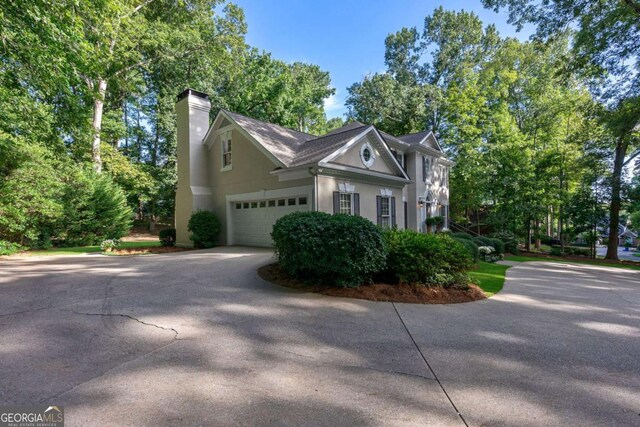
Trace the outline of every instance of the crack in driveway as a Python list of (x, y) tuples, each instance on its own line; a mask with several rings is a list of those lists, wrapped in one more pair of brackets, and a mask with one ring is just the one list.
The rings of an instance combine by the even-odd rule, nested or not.
[(97, 313), (79, 312), (74, 310), (68, 309), (59, 309), (57, 310), (65, 312), (69, 312), (80, 315), (94, 316), (111, 317), (120, 317), (130, 319), (147, 326), (151, 326), (160, 329), (168, 331), (172, 331), (175, 335), (173, 340), (179, 340), (178, 336), (179, 334), (177, 330), (173, 328), (169, 327), (165, 327), (152, 323), (145, 322), (137, 318), (130, 315), (118, 313)]

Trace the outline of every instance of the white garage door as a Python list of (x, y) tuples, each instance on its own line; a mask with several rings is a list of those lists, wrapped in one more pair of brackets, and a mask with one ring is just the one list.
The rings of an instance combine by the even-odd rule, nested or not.
[(284, 198), (258, 200), (237, 202), (232, 202), (233, 240), (233, 244), (238, 245), (267, 247), (272, 246), (272, 240), (270, 235), (273, 226), (277, 219), (287, 214), (297, 211), (306, 211), (310, 210), (310, 199), (306, 196), (292, 196)]

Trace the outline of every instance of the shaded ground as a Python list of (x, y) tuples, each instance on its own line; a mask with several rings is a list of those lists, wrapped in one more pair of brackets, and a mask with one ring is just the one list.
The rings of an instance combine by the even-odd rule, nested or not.
[(64, 405), (68, 425), (290, 425), (464, 425), (457, 409), (469, 425), (637, 425), (640, 419), (640, 273), (632, 270), (541, 262), (519, 264), (508, 271), (504, 290), (489, 300), (457, 305), (422, 305), (385, 303), (330, 297), (273, 286), (259, 279), (255, 269), (272, 261), (271, 252), (244, 248), (220, 249), (138, 257), (83, 256), (10, 259), (0, 261), (0, 404), (27, 404), (39, 402)]
[(377, 283), (361, 286), (357, 288), (349, 288), (313, 286), (307, 285), (291, 278), (279, 268), (277, 263), (272, 263), (258, 269), (258, 275), (263, 279), (274, 284), (292, 288), (307, 292), (313, 292), (325, 295), (339, 297), (361, 299), (373, 301), (427, 304), (438, 304), (461, 303), (485, 299), (486, 296), (478, 286), (472, 285), (467, 289), (460, 289), (455, 287), (443, 288), (444, 287), (401, 284), (390, 285), (383, 283)]

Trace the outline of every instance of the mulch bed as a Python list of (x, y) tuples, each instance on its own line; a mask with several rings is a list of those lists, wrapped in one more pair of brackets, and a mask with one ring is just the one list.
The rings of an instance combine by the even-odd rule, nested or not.
[(533, 252), (521, 251), (519, 255), (544, 259), (556, 260), (577, 261), (587, 261), (591, 262), (595, 264), (600, 264), (606, 266), (607, 264), (620, 265), (627, 265), (636, 266), (640, 265), (640, 263), (634, 261), (624, 260), (605, 260), (601, 258), (595, 259), (583, 256), (568, 255), (560, 257), (537, 252)]
[(358, 288), (338, 288), (308, 285), (291, 278), (282, 271), (276, 263), (264, 266), (258, 269), (259, 276), (265, 280), (282, 286), (330, 296), (361, 299), (374, 301), (425, 304), (442, 304), (461, 303), (480, 300), (488, 298), (479, 287), (472, 285), (466, 290), (453, 287), (447, 288), (418, 285), (399, 284), (395, 285), (380, 283), (363, 285)]
[(185, 251), (192, 250), (191, 248), (171, 247), (167, 247), (159, 246), (157, 247), (151, 247), (129, 248), (118, 249), (110, 252), (106, 252), (107, 254), (112, 255), (129, 255), (152, 254), (157, 254), (179, 252)]

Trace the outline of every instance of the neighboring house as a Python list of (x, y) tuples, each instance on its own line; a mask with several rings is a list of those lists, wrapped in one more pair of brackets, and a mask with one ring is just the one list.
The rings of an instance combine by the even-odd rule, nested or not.
[[(637, 233), (630, 229), (625, 225), (619, 223), (618, 230), (618, 236), (617, 238), (619, 246), (624, 246), (628, 242), (633, 246), (637, 247), (640, 243), (639, 237)], [(609, 229), (605, 227), (602, 233), (602, 237), (609, 240)]]
[(628, 227), (624, 226), (622, 232), (618, 236), (618, 242), (619, 246), (623, 246), (628, 243), (636, 248), (640, 243), (638, 238), (638, 234), (628, 228)]
[(446, 158), (432, 132), (426, 132), (396, 137), (380, 131), (371, 125), (353, 122), (322, 136), (311, 135), (222, 110), (209, 126), (210, 103), (206, 94), (189, 89), (179, 95), (176, 106), (177, 120), (177, 153), (178, 181), (176, 199), (176, 228), (178, 245), (189, 246), (187, 224), (191, 213), (199, 209), (213, 211), (222, 223), (221, 244), (230, 245), (271, 246), (270, 232), (275, 221), (282, 216), (295, 211), (316, 211), (361, 215), (382, 226), (426, 231), (425, 218), (433, 216), (443, 216), (447, 227), (449, 191), (448, 186), (449, 169), (454, 164)]

